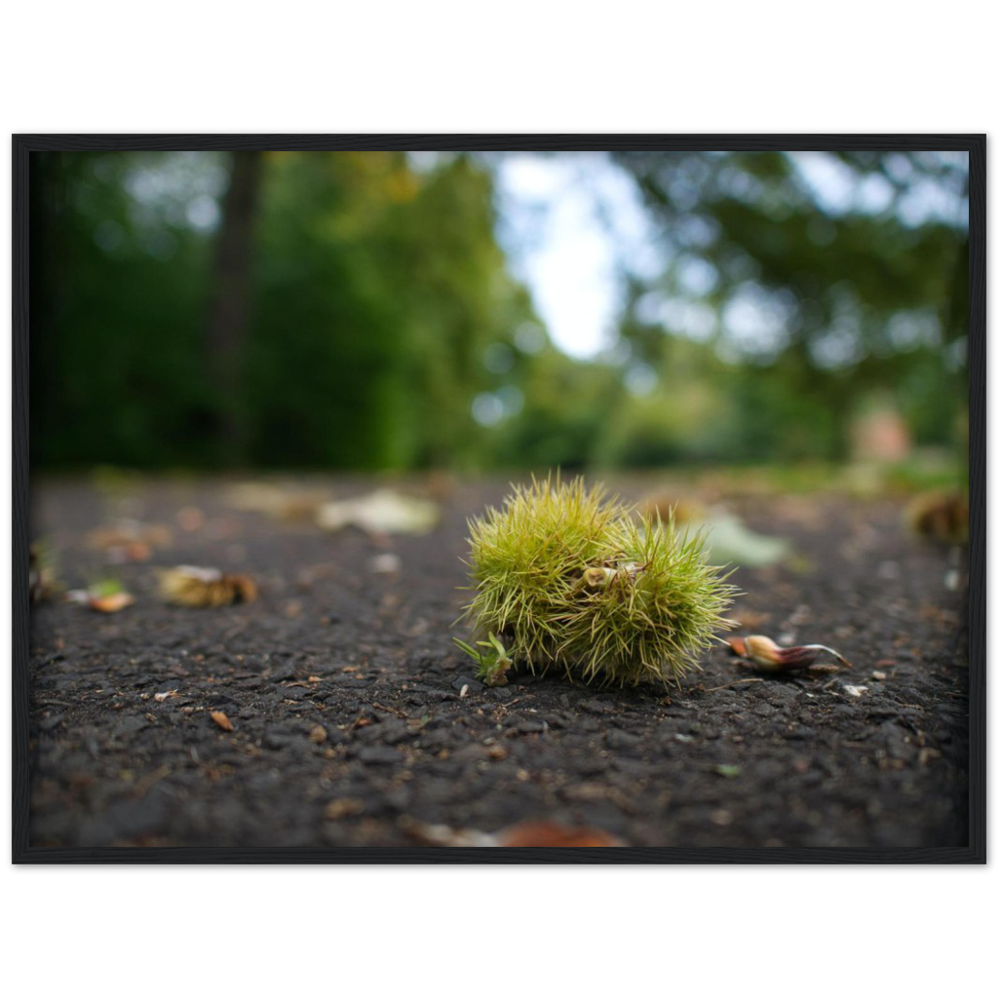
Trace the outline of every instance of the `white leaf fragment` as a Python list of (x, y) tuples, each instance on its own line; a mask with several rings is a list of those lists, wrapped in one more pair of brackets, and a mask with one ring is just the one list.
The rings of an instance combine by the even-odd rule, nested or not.
[(319, 508), (316, 519), (318, 526), (329, 531), (338, 531), (348, 526), (354, 526), (373, 534), (425, 534), (433, 530), (439, 520), (440, 510), (437, 504), (432, 501), (406, 496), (389, 489), (380, 489), (364, 496), (325, 504)]

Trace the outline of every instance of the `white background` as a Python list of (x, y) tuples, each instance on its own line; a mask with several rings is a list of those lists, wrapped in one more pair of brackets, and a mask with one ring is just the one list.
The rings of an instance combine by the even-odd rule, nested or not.
[(138, 4), (128, 0), (49, 0), (5, 5), (2, 102), (9, 122), (119, 123), (148, 130), (151, 123), (260, 123), (271, 131), (288, 128), (282, 121), (319, 124), (426, 123), (436, 131), (449, 122), (484, 130), (483, 122), (534, 123), (647, 123), (676, 130), (679, 123), (844, 122), (841, 131), (866, 122), (883, 131), (900, 122), (940, 124), (957, 118), (990, 120), (996, 108), (994, 5), (964, 0), (941, 4), (854, 0), (812, 5), (796, 0), (717, 0), (693, 5), (654, 0), (507, 0), (473, 4), (463, 0), (382, 0), (366, 3), (175, 0), (168, 4)]
[(563, 878), (377, 878), (375, 867), (329, 867), (308, 878), (7, 878), (3, 894), (2, 958), (7, 997), (74, 1000), (207, 998), (451, 1000), (690, 998), (694, 1000), (861, 1000), (936, 1000), (995, 996), (996, 895), (989, 885), (952, 878), (691, 878), (680, 867), (650, 868), (648, 878), (603, 878), (570, 869)]
[[(4, 843), (0, 857), (0, 975), (17, 997), (337, 996), (592, 997), (666, 996), (960, 997), (996, 988), (997, 881), (993, 868), (338, 868), (38, 868), (9, 866), (10, 712), (4, 696), (0, 772)], [(996, 122), (995, 35), (986, 21), (989, 5), (956, 0), (946, 5), (775, 2), (653, 3), (437, 2), (222, 4), (201, 0), (152, 5), (96, 1), (8, 7), (1, 68), (4, 134), (15, 132), (992, 132)], [(0, 620), (9, 637), (9, 546), (4, 547)], [(9, 200), (5, 192), (2, 273), (9, 317)], [(9, 449), (9, 405), (2, 406), (0, 441)], [(3, 191), (9, 191), (9, 151), (2, 156)], [(9, 488), (3, 489), (4, 531), (9, 530)], [(4, 350), (4, 388), (9, 393), (9, 353)]]

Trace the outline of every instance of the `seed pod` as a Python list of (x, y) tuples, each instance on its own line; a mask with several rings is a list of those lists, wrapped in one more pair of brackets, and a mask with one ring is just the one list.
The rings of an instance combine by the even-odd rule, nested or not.
[(743, 638), (736, 638), (727, 642), (732, 654), (752, 662), (762, 672), (781, 672), (805, 669), (811, 666), (823, 652), (832, 656), (841, 664), (846, 667), (852, 666), (841, 654), (826, 646), (818, 644), (801, 645), (790, 647), (781, 647), (768, 637), (759, 635), (753, 635)]
[(677, 681), (696, 664), (700, 653), (711, 646), (713, 632), (733, 625), (723, 617), (735, 591), (722, 571), (708, 563), (700, 534), (682, 531), (655, 516), (636, 521), (632, 509), (614, 500), (606, 501), (601, 488), (587, 489), (581, 479), (567, 485), (553, 477), (515, 488), (500, 510), (491, 508), (470, 522), (471, 576), (476, 594), (464, 610), (479, 636), (497, 635), (514, 663), (535, 672), (555, 667), (591, 681), (633, 685), (646, 681)]

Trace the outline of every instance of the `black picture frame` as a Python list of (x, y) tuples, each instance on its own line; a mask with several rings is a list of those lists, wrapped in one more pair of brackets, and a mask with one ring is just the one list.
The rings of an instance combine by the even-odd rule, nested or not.
[[(361, 135), (204, 135), (44, 135), (22, 134), (12, 136), (13, 195), (12, 360), (13, 514), (12, 533), (13, 596), (12, 617), (12, 859), (14, 863), (166, 863), (179, 864), (246, 863), (283, 864), (334, 863), (399, 864), (562, 864), (567, 863), (666, 864), (982, 864), (986, 859), (986, 136), (982, 134), (632, 135), (439, 135), (431, 134)], [(553, 848), (549, 849), (419, 848), (32, 848), (29, 844), (29, 602), (28, 590), (29, 414), (29, 158), (34, 152), (131, 151), (253, 151), (428, 150), (451, 151), (741, 150), (746, 151), (871, 150), (880, 151), (961, 150), (969, 153), (969, 496), (970, 518), (968, 630), (970, 690), (969, 844), (959, 848), (884, 849), (734, 848)]]

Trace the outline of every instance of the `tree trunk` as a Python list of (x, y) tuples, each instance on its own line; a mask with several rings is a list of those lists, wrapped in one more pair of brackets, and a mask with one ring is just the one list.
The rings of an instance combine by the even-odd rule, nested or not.
[(206, 341), (207, 366), (218, 405), (218, 436), (220, 456), (225, 465), (238, 465), (246, 459), (246, 447), (242, 390), (242, 371), (250, 317), (252, 242), (253, 226), (261, 179), (262, 154), (258, 152), (234, 152), (232, 156), (230, 184), (222, 205), (222, 221), (217, 245), (214, 278), (214, 295)]

